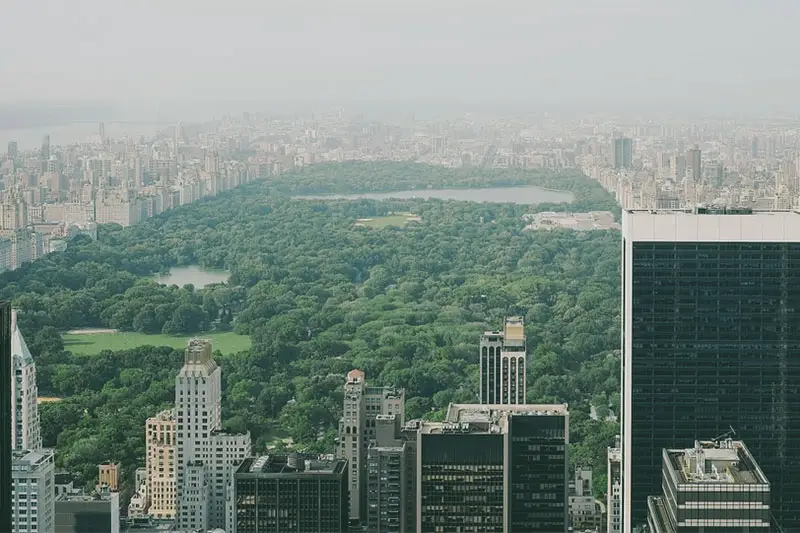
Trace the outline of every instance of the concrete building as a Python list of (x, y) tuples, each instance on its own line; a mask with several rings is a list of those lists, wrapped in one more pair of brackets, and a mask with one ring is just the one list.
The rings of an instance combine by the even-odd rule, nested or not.
[(175, 424), (175, 409), (171, 409), (160, 412), (156, 416), (146, 419), (146, 477), (147, 493), (149, 501), (148, 514), (156, 519), (171, 519), (175, 517), (176, 511), (176, 447)]
[(615, 169), (629, 169), (633, 168), (633, 142), (631, 138), (623, 137), (613, 139), (612, 147), (612, 164)]
[(119, 465), (114, 463), (105, 463), (98, 465), (98, 487), (106, 486), (112, 491), (119, 491)]
[(367, 452), (366, 482), (367, 498), (367, 530), (371, 533), (402, 533), (413, 530), (416, 516), (407, 514), (408, 483), (407, 476), (413, 472), (409, 467), (409, 457), (407, 444), (404, 440), (398, 416), (394, 415), (378, 415), (375, 421), (376, 435)]
[(119, 493), (110, 491), (107, 487), (103, 486), (96, 492), (90, 495), (80, 494), (61, 494), (55, 500), (55, 533), (120, 533)]
[(622, 533), (622, 486), (620, 438), (618, 436), (616, 440), (616, 446), (607, 448), (607, 502), (606, 506), (607, 518), (606, 533)]
[(282, 532), (313, 533), (344, 533), (348, 526), (348, 472), (346, 460), (329, 458), (320, 459), (294, 454), (287, 456), (265, 456), (245, 459), (235, 472), (235, 524), (232, 530), (238, 533), (267, 533)]
[(528, 533), (566, 533), (569, 527), (568, 508), (568, 411), (566, 405), (453, 405), (449, 407), (445, 422), (422, 422), (418, 432), (417, 451), (417, 517), (416, 532), (421, 533), (436, 533), (446, 531), (524, 531)]
[(11, 319), (12, 311), (10, 302), (0, 300), (0, 430), (0, 531), (11, 531), (12, 527), (12, 467), (11, 463), (12, 453), (11, 429), (12, 399), (11, 383), (13, 378), (11, 374), (12, 368), (11, 343)]
[(14, 533), (53, 533), (55, 525), (54, 455), (52, 451), (31, 451), (18, 449), (13, 452), (12, 458), (12, 521)]
[(770, 483), (743, 442), (729, 439), (720, 441), (695, 442), (694, 448), (662, 450), (662, 495), (648, 497), (648, 525), (652, 533), (689, 533), (702, 532), (747, 533), (771, 531), (770, 502)]
[(722, 435), (734, 427), (739, 438), (746, 442), (771, 484), (772, 512), (785, 531), (800, 531), (800, 448), (792, 444), (800, 440), (800, 426), (792, 422), (800, 418), (800, 408), (792, 384), (800, 381), (800, 367), (794, 346), (800, 346), (800, 332), (792, 325), (800, 322), (800, 212), (753, 212), (747, 209), (699, 208), (693, 211), (623, 211), (622, 420), (623, 532), (646, 522), (648, 496), (661, 491), (662, 451), (681, 441), (693, 442), (698, 434)]
[(355, 523), (362, 523), (366, 518), (366, 487), (364, 480), (368, 445), (375, 436), (375, 421), (378, 415), (395, 415), (402, 426), (404, 419), (404, 390), (390, 387), (368, 387), (364, 373), (359, 370), (353, 370), (348, 373), (345, 385), (343, 415), (339, 427), (339, 445), (337, 449), (337, 457), (347, 460), (349, 471), (348, 476), (350, 485), (349, 496), (350, 500), (349, 509), (350, 520)]
[(569, 499), (570, 524), (574, 531), (584, 531), (588, 530), (601, 531), (605, 525), (605, 504), (595, 499), (593, 494), (592, 483), (593, 476), (591, 468), (578, 466), (575, 471)]
[(507, 317), (505, 323), (503, 332), (495, 331), (488, 331), (483, 334), (480, 343), (480, 400), (482, 404), (526, 404), (526, 339), (524, 331), (524, 317)]
[(11, 349), (14, 374), (11, 384), (12, 390), (12, 446), (16, 449), (38, 451), (42, 446), (38, 408), (37, 402), (38, 394), (35, 363), (17, 323), (17, 310), (13, 309), (11, 317)]
[(212, 348), (210, 341), (203, 339), (191, 339), (186, 349), (184, 365), (176, 378), (176, 495), (178, 528), (187, 530), (230, 529), (233, 491), (233, 467), (251, 454), (250, 434), (238, 435), (221, 432), (221, 371), (211, 356)]

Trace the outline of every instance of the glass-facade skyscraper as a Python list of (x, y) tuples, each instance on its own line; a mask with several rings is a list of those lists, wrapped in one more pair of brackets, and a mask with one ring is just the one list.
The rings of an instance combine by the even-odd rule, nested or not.
[(660, 493), (662, 449), (710, 435), (721, 435), (735, 430), (737, 437), (745, 441), (771, 483), (773, 512), (785, 531), (800, 531), (800, 318), (800, 214), (791, 212), (762, 212), (702, 209), (695, 211), (630, 211), (623, 213), (622, 355), (623, 403), (622, 432), (624, 532), (646, 521), (648, 495)]

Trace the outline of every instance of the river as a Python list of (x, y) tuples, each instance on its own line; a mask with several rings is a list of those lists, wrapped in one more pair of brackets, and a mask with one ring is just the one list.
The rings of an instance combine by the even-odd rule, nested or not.
[(379, 200), (392, 199), (409, 199), (414, 198), (451, 200), (496, 203), (513, 203), (527, 205), (542, 203), (571, 203), (575, 197), (569, 192), (551, 190), (535, 186), (524, 186), (522, 187), (510, 187), (459, 189), (425, 189), (378, 193), (370, 193), (343, 195), (334, 194), (328, 195), (299, 195), (294, 197), (295, 199), (318, 200), (346, 200), (369, 199)]

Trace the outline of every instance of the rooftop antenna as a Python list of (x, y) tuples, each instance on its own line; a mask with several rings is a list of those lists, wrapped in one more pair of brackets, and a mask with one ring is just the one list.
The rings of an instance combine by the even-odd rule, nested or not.
[(719, 441), (725, 440), (729, 438), (734, 438), (737, 436), (736, 432), (733, 427), (729, 425), (729, 431), (722, 434), (718, 436), (711, 440), (715, 443), (715, 444), (721, 442)]

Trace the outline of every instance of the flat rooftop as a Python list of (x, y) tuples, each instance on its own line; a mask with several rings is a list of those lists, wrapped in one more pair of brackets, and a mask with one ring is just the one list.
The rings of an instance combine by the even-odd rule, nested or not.
[(681, 484), (757, 484), (768, 485), (769, 482), (742, 441), (727, 440), (718, 442), (697, 442), (694, 448), (666, 451), (670, 466), (677, 474)]
[(800, 242), (800, 213), (793, 211), (761, 211), (728, 209), (723, 211), (710, 209), (706, 212), (700, 213), (692, 210), (623, 210), (622, 223), (623, 236), (627, 241), (652, 242)]
[(345, 470), (347, 461), (343, 459), (337, 459), (331, 460), (297, 454), (296, 462), (286, 455), (267, 455), (245, 459), (236, 471), (236, 475), (247, 474), (276, 475), (303, 475), (340, 474)]
[(480, 433), (499, 434), (505, 431), (509, 416), (568, 416), (568, 406), (564, 404), (526, 404), (520, 405), (498, 404), (450, 404), (445, 421), (436, 423), (422, 423), (421, 430), (422, 434), (469, 433)]

